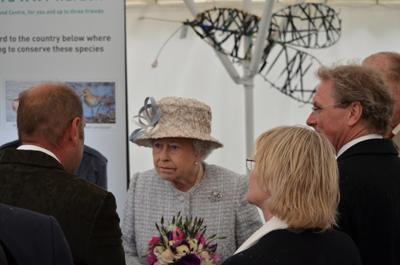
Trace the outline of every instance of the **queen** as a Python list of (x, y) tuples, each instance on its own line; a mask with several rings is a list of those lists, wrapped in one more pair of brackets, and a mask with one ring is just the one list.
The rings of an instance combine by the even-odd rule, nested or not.
[(205, 237), (215, 234), (227, 238), (214, 242), (218, 244), (217, 252), (222, 262), (235, 252), (238, 247), (254, 232), (262, 226), (261, 218), (255, 206), (247, 203), (246, 197), (249, 187), (247, 175), (241, 175), (219, 166), (207, 164), (205, 160), (212, 151), (223, 146), (220, 142), (211, 136), (211, 110), (209, 106), (196, 100), (176, 97), (166, 97), (157, 102), (153, 100), (140, 109), (139, 116), (146, 118), (150, 125), (146, 126), (141, 120), (135, 123), (145, 128), (136, 130), (131, 134), (131, 139), (136, 145), (152, 148), (154, 168), (144, 172), (134, 174), (131, 180), (126, 200), (122, 225), (123, 241), (127, 264), (131, 265), (148, 264), (145, 257), (149, 249), (148, 241), (159, 234), (154, 224), (162, 217), (169, 221), (180, 212), (185, 216), (203, 218), (207, 229)]

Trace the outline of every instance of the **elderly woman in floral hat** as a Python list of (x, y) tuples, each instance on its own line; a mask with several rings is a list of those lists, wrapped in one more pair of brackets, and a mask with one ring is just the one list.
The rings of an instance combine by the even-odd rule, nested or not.
[[(224, 146), (210, 135), (211, 129), (211, 110), (209, 106), (196, 100), (174, 97), (166, 97), (156, 103), (153, 98), (147, 98), (144, 105), (139, 112), (139, 122), (133, 121), (143, 128), (134, 131), (131, 136), (131, 141), (140, 146), (152, 148), (154, 168), (144, 172), (134, 174), (131, 180), (126, 200), (122, 225), (123, 241), (127, 265), (152, 264), (151, 257), (148, 260), (145, 256), (149, 251), (149, 242), (155, 237), (160, 235), (155, 225), (163, 217), (166, 221), (171, 220), (180, 212), (183, 217), (203, 218), (203, 223), (207, 228), (204, 237), (215, 234), (226, 239), (215, 238), (214, 242), (218, 244), (217, 252), (220, 256), (219, 264), (232, 255), (241, 244), (254, 232), (262, 226), (261, 219), (256, 207), (247, 203), (246, 197), (249, 187), (247, 176), (238, 174), (216, 165), (209, 165), (204, 161), (213, 150)], [(147, 120), (148, 125), (143, 122), (143, 118)]]

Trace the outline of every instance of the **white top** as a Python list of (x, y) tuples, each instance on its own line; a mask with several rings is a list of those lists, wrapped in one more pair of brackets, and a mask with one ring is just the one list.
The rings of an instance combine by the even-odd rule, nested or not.
[(337, 158), (347, 150), (354, 145), (360, 142), (371, 139), (381, 139), (383, 138), (382, 135), (374, 134), (368, 134), (370, 135), (365, 135), (355, 139), (349, 142), (343, 146), (342, 147), (339, 151), (337, 155)]
[(288, 225), (283, 221), (274, 216), (267, 222), (258, 230), (249, 237), (239, 248), (235, 253), (236, 254), (245, 250), (256, 244), (261, 238), (270, 232), (275, 230), (284, 229), (288, 227)]
[(397, 135), (398, 132), (399, 134), (400, 128), (400, 124), (398, 124), (392, 131), (393, 134), (396, 135)]
[(57, 160), (57, 161), (61, 163), (57, 157), (56, 158), (55, 154), (48, 150), (44, 148), (38, 146), (32, 145), (22, 145), (18, 147), (17, 150), (24, 150), (39, 151), (45, 153), (50, 156), (51, 156)]

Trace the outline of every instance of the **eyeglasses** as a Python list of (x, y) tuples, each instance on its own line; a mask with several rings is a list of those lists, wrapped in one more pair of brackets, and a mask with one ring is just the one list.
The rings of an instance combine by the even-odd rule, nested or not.
[(249, 171), (253, 170), (255, 162), (255, 160), (253, 159), (246, 159), (246, 166)]
[(312, 112), (317, 116), (318, 116), (318, 112), (317, 111), (325, 109), (329, 107), (336, 106), (344, 104), (349, 104), (353, 102), (351, 101), (345, 101), (347, 102), (343, 102), (339, 103), (326, 106), (323, 107), (319, 107), (315, 108), (311, 107)]

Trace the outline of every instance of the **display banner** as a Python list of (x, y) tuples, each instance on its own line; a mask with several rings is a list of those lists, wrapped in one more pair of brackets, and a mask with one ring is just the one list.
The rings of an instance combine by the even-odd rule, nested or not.
[(127, 162), (126, 95), (125, 0), (0, 0), (0, 145), (17, 139), (16, 116), (19, 93), (43, 82), (66, 82), (82, 97), (86, 125), (85, 132), (85, 144), (101, 152), (108, 160), (108, 190), (114, 194), (117, 200), (118, 212), (121, 217), (127, 186), (128, 171)]

